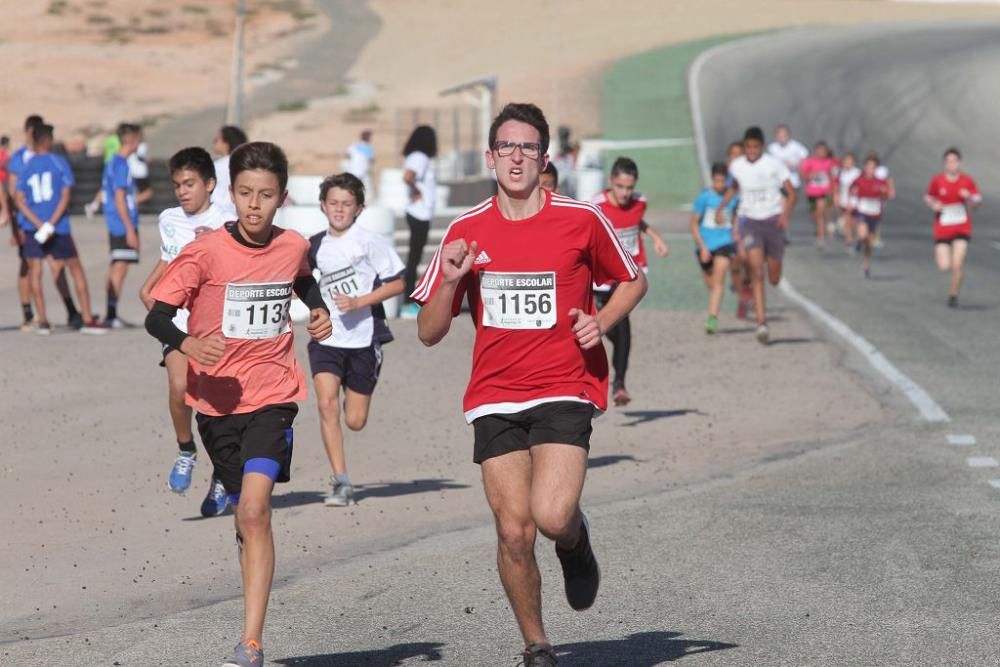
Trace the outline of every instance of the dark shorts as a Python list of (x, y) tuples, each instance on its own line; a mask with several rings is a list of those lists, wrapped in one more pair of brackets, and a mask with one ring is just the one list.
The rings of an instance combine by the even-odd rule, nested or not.
[(543, 404), (515, 413), (486, 415), (473, 421), (475, 438), (473, 462), (480, 464), (487, 459), (518, 451), (525, 451), (536, 445), (545, 444), (565, 444), (579, 446), (589, 451), (594, 407), (589, 403), (570, 401), (557, 401)]
[(729, 244), (711, 251), (711, 256), (708, 262), (702, 262), (697, 248), (695, 248), (695, 257), (704, 273), (710, 273), (714, 264), (714, 260), (716, 256), (725, 257), (731, 259), (736, 252), (736, 248), (733, 244)]
[(320, 373), (330, 373), (338, 377), (345, 388), (363, 395), (372, 395), (377, 384), (383, 359), (382, 346), (375, 342), (367, 348), (349, 349), (322, 345), (314, 341), (309, 341), (308, 352), (311, 372), (314, 376)]
[(745, 251), (761, 247), (766, 257), (781, 260), (783, 256), (785, 244), (785, 236), (784, 231), (778, 223), (777, 216), (763, 220), (745, 218), (741, 225), (741, 242)]
[(876, 231), (880, 223), (881, 216), (873, 216), (865, 214), (859, 212), (855, 212), (855, 217), (858, 223), (864, 223), (869, 229), (872, 232)]
[(43, 259), (48, 256), (58, 260), (66, 260), (78, 256), (72, 237), (67, 234), (55, 234), (43, 244), (37, 243), (32, 232), (24, 232), (23, 245), (21, 249), (21, 256), (26, 259)]
[(139, 263), (139, 250), (131, 248), (127, 245), (125, 236), (117, 236), (109, 234), (110, 259), (112, 262), (119, 261), (130, 263)]
[(196, 415), (196, 419), (204, 447), (212, 462), (216, 476), (222, 483), (228, 494), (235, 495), (241, 492), (245, 464), (257, 458), (275, 462), (278, 471), (273, 480), (280, 483), (289, 481), (293, 446), (293, 435), (292, 424), (299, 408), (294, 402), (265, 407), (249, 413), (220, 416)]
[(816, 196), (808, 196), (810, 210), (813, 211), (815, 210), (818, 201), (823, 200), (827, 203), (828, 206), (832, 206), (833, 202), (833, 197), (831, 193), (826, 195)]
[(935, 245), (940, 244), (951, 246), (954, 241), (958, 240), (962, 240), (968, 243), (970, 240), (970, 236), (965, 234), (960, 234), (954, 236), (950, 238), (942, 239), (935, 239)]

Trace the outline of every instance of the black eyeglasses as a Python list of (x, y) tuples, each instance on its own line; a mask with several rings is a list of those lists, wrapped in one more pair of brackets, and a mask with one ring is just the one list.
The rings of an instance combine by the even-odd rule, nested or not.
[(541, 144), (533, 142), (518, 143), (507, 141), (497, 141), (492, 148), (501, 157), (507, 157), (512, 155), (516, 149), (520, 149), (521, 153), (525, 159), (538, 159), (541, 154)]

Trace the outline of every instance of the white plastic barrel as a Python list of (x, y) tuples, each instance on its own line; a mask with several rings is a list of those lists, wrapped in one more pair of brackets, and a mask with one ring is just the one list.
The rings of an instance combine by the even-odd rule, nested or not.
[(599, 169), (590, 168), (576, 169), (574, 173), (576, 184), (576, 199), (583, 201), (590, 201), (598, 194), (604, 190), (605, 184), (605, 176), (603, 171)]

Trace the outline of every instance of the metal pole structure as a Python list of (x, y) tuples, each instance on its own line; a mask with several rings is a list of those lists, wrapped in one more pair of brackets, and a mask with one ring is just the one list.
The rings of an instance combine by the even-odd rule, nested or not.
[(233, 67), (229, 101), (227, 107), (226, 124), (239, 126), (243, 124), (243, 112), (242, 108), (243, 94), (244, 25), (246, 12), (245, 0), (236, 0), (236, 20), (234, 40)]

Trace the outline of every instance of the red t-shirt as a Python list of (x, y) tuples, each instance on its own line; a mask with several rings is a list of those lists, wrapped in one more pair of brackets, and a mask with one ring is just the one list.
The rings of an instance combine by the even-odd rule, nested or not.
[(850, 187), (850, 191), (855, 211), (869, 218), (877, 218), (881, 216), (883, 209), (883, 202), (888, 196), (889, 190), (887, 181), (874, 177), (869, 178), (863, 175), (853, 181)]
[[(947, 240), (962, 236), (972, 236), (972, 217), (966, 202), (977, 203), (982, 202), (982, 197), (974, 180), (965, 173), (960, 173), (956, 180), (952, 181), (942, 172), (932, 178), (925, 193), (942, 204), (942, 210), (934, 215), (933, 233), (935, 240)], [(968, 191), (968, 199), (962, 196), (962, 190)]]
[[(453, 315), (458, 316), (463, 298), (467, 298), (476, 332), (471, 377), (463, 403), (467, 422), (488, 414), (512, 414), (546, 402), (565, 400), (591, 403), (602, 410), (607, 408), (608, 368), (604, 346), (581, 350), (572, 329), (575, 320), (568, 315), (572, 307), (594, 314), (592, 283), (634, 281), (639, 269), (622, 246), (611, 225), (596, 206), (547, 192), (541, 211), (526, 220), (511, 221), (501, 216), (495, 196), (454, 220), (441, 243), (441, 247), (457, 239), (478, 243), (479, 253), (471, 271), (462, 279), (452, 305)], [(412, 295), (421, 304), (431, 299), (441, 282), (440, 247)]]
[(304, 400), (307, 395), (305, 379), (296, 359), (288, 314), (295, 278), (310, 274), (307, 258), (308, 242), (299, 234), (275, 227), (269, 245), (250, 248), (233, 238), (229, 224), (188, 243), (169, 265), (152, 292), (154, 300), (189, 309), (188, 333), (198, 338), (221, 333), (226, 337), (223, 358), (213, 366), (202, 366), (193, 359), (189, 360), (186, 402), (200, 413), (215, 416), (250, 412), (271, 405)]
[(612, 200), (610, 192), (606, 190), (595, 196), (593, 202), (610, 221), (619, 240), (639, 267), (645, 270), (649, 266), (641, 233), (641, 225), (647, 209), (647, 199), (640, 193), (634, 191), (631, 198), (624, 207), (617, 206)]

